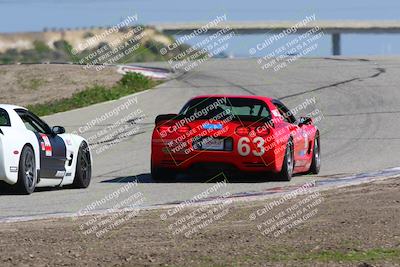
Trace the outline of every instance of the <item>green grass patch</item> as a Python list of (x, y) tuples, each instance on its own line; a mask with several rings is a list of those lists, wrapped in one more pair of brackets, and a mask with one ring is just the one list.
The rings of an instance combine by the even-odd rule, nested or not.
[[(234, 256), (229, 254), (225, 260), (223, 254), (218, 257), (206, 256), (193, 257), (196, 266), (239, 266), (252, 264), (253, 265), (262, 265), (267, 263), (270, 265), (285, 265), (289, 263), (294, 266), (313, 266), (317, 263), (324, 265), (328, 263), (338, 263), (342, 265), (345, 263), (356, 266), (360, 263), (378, 264), (383, 261), (391, 263), (400, 263), (400, 248), (387, 249), (383, 248), (378, 248), (362, 251), (334, 251), (326, 250), (311, 252), (303, 252), (295, 251), (294, 248), (287, 247), (283, 248), (275, 247), (269, 247), (265, 254), (261, 253), (254, 255), (251, 251), (247, 251), (240, 255)], [(223, 259), (226, 263), (226, 265), (220, 263)], [(239, 264), (235, 262), (241, 262)]]
[(325, 250), (317, 252), (301, 253), (283, 253), (275, 257), (269, 258), (270, 260), (275, 261), (290, 261), (294, 260), (299, 261), (322, 262), (366, 262), (389, 261), (393, 261), (400, 262), (400, 249), (392, 249), (376, 248), (371, 250), (361, 251), (351, 251), (347, 252), (335, 251), (329, 251)]
[(120, 98), (131, 94), (149, 89), (160, 83), (139, 74), (133, 73), (126, 73), (116, 85), (109, 87), (102, 85), (95, 85), (88, 87), (82, 91), (75, 93), (71, 97), (39, 104), (31, 105), (27, 106), (28, 109), (39, 116), (44, 116), (60, 112), (62, 112), (95, 104), (107, 101), (119, 99)]
[(41, 41), (36, 40), (33, 42), (34, 48), (38, 53), (46, 53), (51, 51), (51, 50), (48, 45)]
[(346, 253), (342, 252), (328, 251), (323, 251), (319, 253), (313, 253), (306, 255), (305, 259), (315, 260), (322, 261), (337, 261), (335, 262), (342, 261), (356, 261), (373, 262), (383, 260), (400, 260), (400, 249), (389, 249), (378, 248), (365, 251), (351, 251)]

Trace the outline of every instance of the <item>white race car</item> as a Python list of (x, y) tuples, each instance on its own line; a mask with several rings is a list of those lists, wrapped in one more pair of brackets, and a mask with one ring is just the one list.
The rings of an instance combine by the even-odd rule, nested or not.
[(92, 168), (92, 158), (87, 141), (83, 138), (79, 136), (71, 134), (65, 134), (65, 129), (60, 126), (55, 126), (51, 128), (41, 119), (26, 109), (18, 106), (0, 104), (0, 180), (15, 186), (21, 193), (30, 194), (34, 191), (36, 187), (52, 187), (57, 186), (72, 185), (77, 188), (87, 188), (90, 184)]

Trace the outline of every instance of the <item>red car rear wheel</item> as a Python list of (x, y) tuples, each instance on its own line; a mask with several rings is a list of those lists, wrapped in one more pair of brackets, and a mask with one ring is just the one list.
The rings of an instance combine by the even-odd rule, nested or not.
[(174, 182), (177, 174), (177, 172), (172, 170), (161, 168), (152, 167), (151, 172), (152, 178), (157, 182)]
[(320, 141), (318, 133), (315, 137), (314, 142), (313, 156), (312, 161), (309, 172), (313, 174), (318, 174), (320, 170), (321, 163), (320, 154)]
[(293, 143), (291, 139), (290, 139), (287, 144), (286, 148), (285, 155), (283, 162), (282, 168), (279, 174), (278, 175), (279, 180), (284, 181), (290, 181), (292, 177), (293, 173), (294, 165), (294, 154)]

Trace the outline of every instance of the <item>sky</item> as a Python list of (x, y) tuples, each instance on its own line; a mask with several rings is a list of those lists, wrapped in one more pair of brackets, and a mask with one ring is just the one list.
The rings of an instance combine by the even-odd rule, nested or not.
[[(227, 14), (228, 20), (235, 21), (260, 21), (283, 20), (297, 21), (302, 19), (306, 16), (315, 13), (318, 20), (400, 20), (400, 0), (384, 0), (378, 1), (366, 0), (362, 1), (354, 0), (319, 1), (294, 0), (266, 1), (261, 0), (247, 1), (225, 0), (216, 1), (212, 0), (193, 1), (173, 0), (168, 1), (152, 0), (56, 0), (0, 0), (0, 33), (13, 32), (41, 31), (45, 28), (69, 28), (99, 26), (107, 26), (116, 24), (128, 15), (137, 14), (139, 18), (138, 23), (153, 24), (165, 22), (199, 22), (208, 21), (218, 15)], [(377, 54), (400, 54), (400, 37), (396, 35), (380, 35), (380, 37), (364, 35), (343, 35), (342, 40), (344, 53)], [(232, 44), (232, 54), (245, 55), (246, 47), (238, 50), (234, 48), (245, 43), (253, 43), (262, 40), (263, 36), (239, 36)], [(330, 39), (327, 35), (321, 42), (321, 48), (316, 55), (330, 53)]]
[(309, 14), (315, 13), (319, 19), (389, 20), (400, 20), (400, 1), (394, 0), (373, 1), (369, 0), (359, 1), (340, 0), (332, 1), (315, 1), (295, 0), (265, 1), (259, 0), (249, 1), (222, 0), (218, 1), (212, 0), (193, 1), (173, 0), (168, 1), (150, 0), (130, 1), (124, 0), (15, 0), (0, 0), (0, 32), (31, 31), (40, 31), (46, 27), (65, 27), (104, 26), (113, 24), (130, 14), (138, 14), (140, 23), (171, 22), (206, 21), (215, 16), (226, 13), (231, 20), (238, 21), (292, 20), (298, 20)]

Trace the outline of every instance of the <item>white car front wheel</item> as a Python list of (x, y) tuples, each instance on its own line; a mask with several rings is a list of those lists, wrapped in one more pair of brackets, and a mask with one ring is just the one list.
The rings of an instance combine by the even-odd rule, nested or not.
[(80, 145), (77, 161), (76, 167), (76, 171), (74, 180), (73, 185), (76, 188), (86, 188), (89, 186), (91, 179), (92, 172), (91, 165), (91, 159), (88, 145), (84, 142)]

